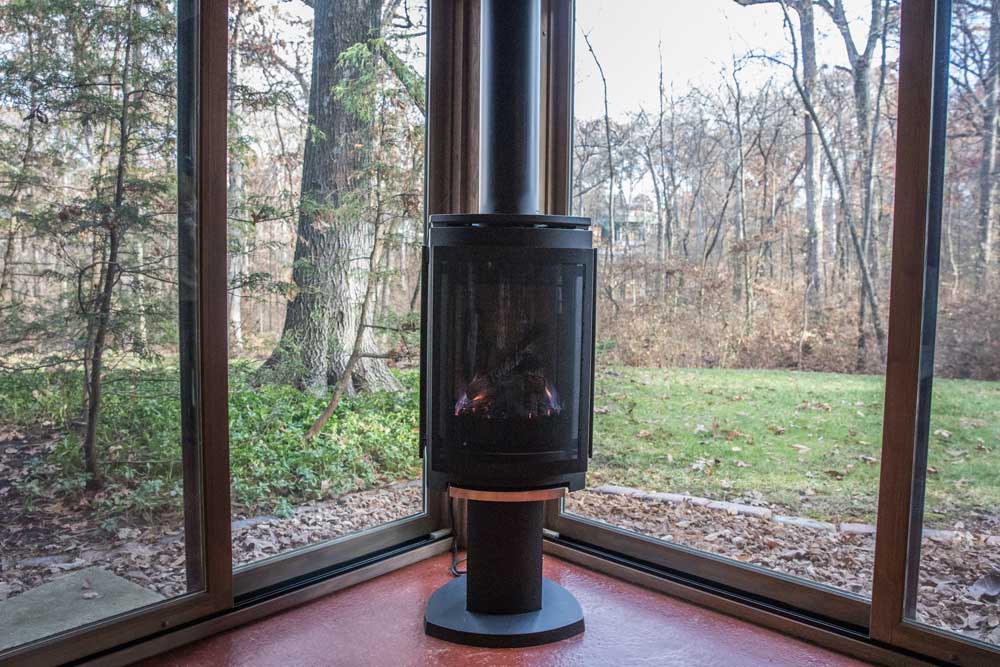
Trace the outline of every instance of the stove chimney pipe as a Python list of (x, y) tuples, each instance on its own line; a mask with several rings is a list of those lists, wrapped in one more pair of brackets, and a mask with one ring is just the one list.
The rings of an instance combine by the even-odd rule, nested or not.
[(480, 50), (481, 67), (480, 88), (480, 212), (490, 214), (538, 214), (540, 82), (541, 18), (540, 0), (482, 0)]

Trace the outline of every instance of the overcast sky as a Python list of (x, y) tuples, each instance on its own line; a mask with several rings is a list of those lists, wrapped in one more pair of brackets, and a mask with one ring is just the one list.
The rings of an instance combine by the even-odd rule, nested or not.
[[(615, 117), (641, 106), (651, 110), (656, 106), (659, 67), (658, 44), (662, 44), (662, 50), (666, 82), (680, 95), (689, 85), (720, 86), (733, 59), (749, 52), (790, 53), (780, 7), (776, 5), (741, 7), (732, 0), (577, 0), (576, 67), (575, 109), (577, 117), (591, 118), (603, 115), (603, 95), (600, 77), (581, 34), (587, 32), (608, 78), (610, 112)], [(847, 65), (842, 37), (816, 8), (818, 62)], [(856, 42), (860, 45), (867, 30), (869, 0), (847, 0), (846, 5)]]

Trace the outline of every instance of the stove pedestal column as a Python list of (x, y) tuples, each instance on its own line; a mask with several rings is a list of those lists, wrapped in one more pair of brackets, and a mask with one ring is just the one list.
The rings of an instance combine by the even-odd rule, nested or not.
[(542, 536), (544, 505), (541, 501), (512, 503), (468, 500), (467, 611), (479, 613), (511, 614), (537, 611), (542, 608)]

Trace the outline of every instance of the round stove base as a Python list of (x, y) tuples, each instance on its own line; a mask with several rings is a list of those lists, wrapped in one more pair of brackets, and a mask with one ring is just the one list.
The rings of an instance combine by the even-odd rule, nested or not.
[(489, 614), (469, 612), (466, 608), (466, 577), (462, 576), (441, 587), (431, 596), (426, 609), (424, 625), (427, 635), (455, 643), (480, 647), (509, 648), (532, 646), (555, 642), (584, 632), (584, 621), (582, 609), (574, 596), (561, 586), (548, 579), (542, 580), (542, 608), (538, 611), (514, 614)]

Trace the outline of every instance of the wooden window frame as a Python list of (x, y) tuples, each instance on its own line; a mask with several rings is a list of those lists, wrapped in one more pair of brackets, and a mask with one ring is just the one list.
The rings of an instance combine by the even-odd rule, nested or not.
[(184, 451), (185, 487), (185, 531), (189, 542), (187, 556), (189, 579), (203, 583), (199, 590), (13, 648), (0, 656), (0, 666), (61, 664), (112, 648), (126, 640), (136, 640), (211, 614), (232, 605), (231, 545), (229, 540), (204, 538), (230, 534), (229, 475), (226, 356), (226, 181), (226, 55), (228, 3), (224, 0), (191, 0), (179, 3), (179, 25), (188, 24), (190, 28), (178, 31), (188, 43), (179, 41), (179, 68), (186, 66), (194, 91), (192, 125), (196, 243), (197, 299), (195, 332), (198, 385), (195, 391), (198, 443), (195, 452)]
[(875, 640), (960, 665), (1000, 665), (1000, 648), (914, 621), (923, 524), (924, 498), (936, 326), (940, 232), (944, 183), (952, 0), (903, 0), (901, 19), (899, 118), (897, 127), (896, 178), (885, 412), (874, 573), (871, 636)]

